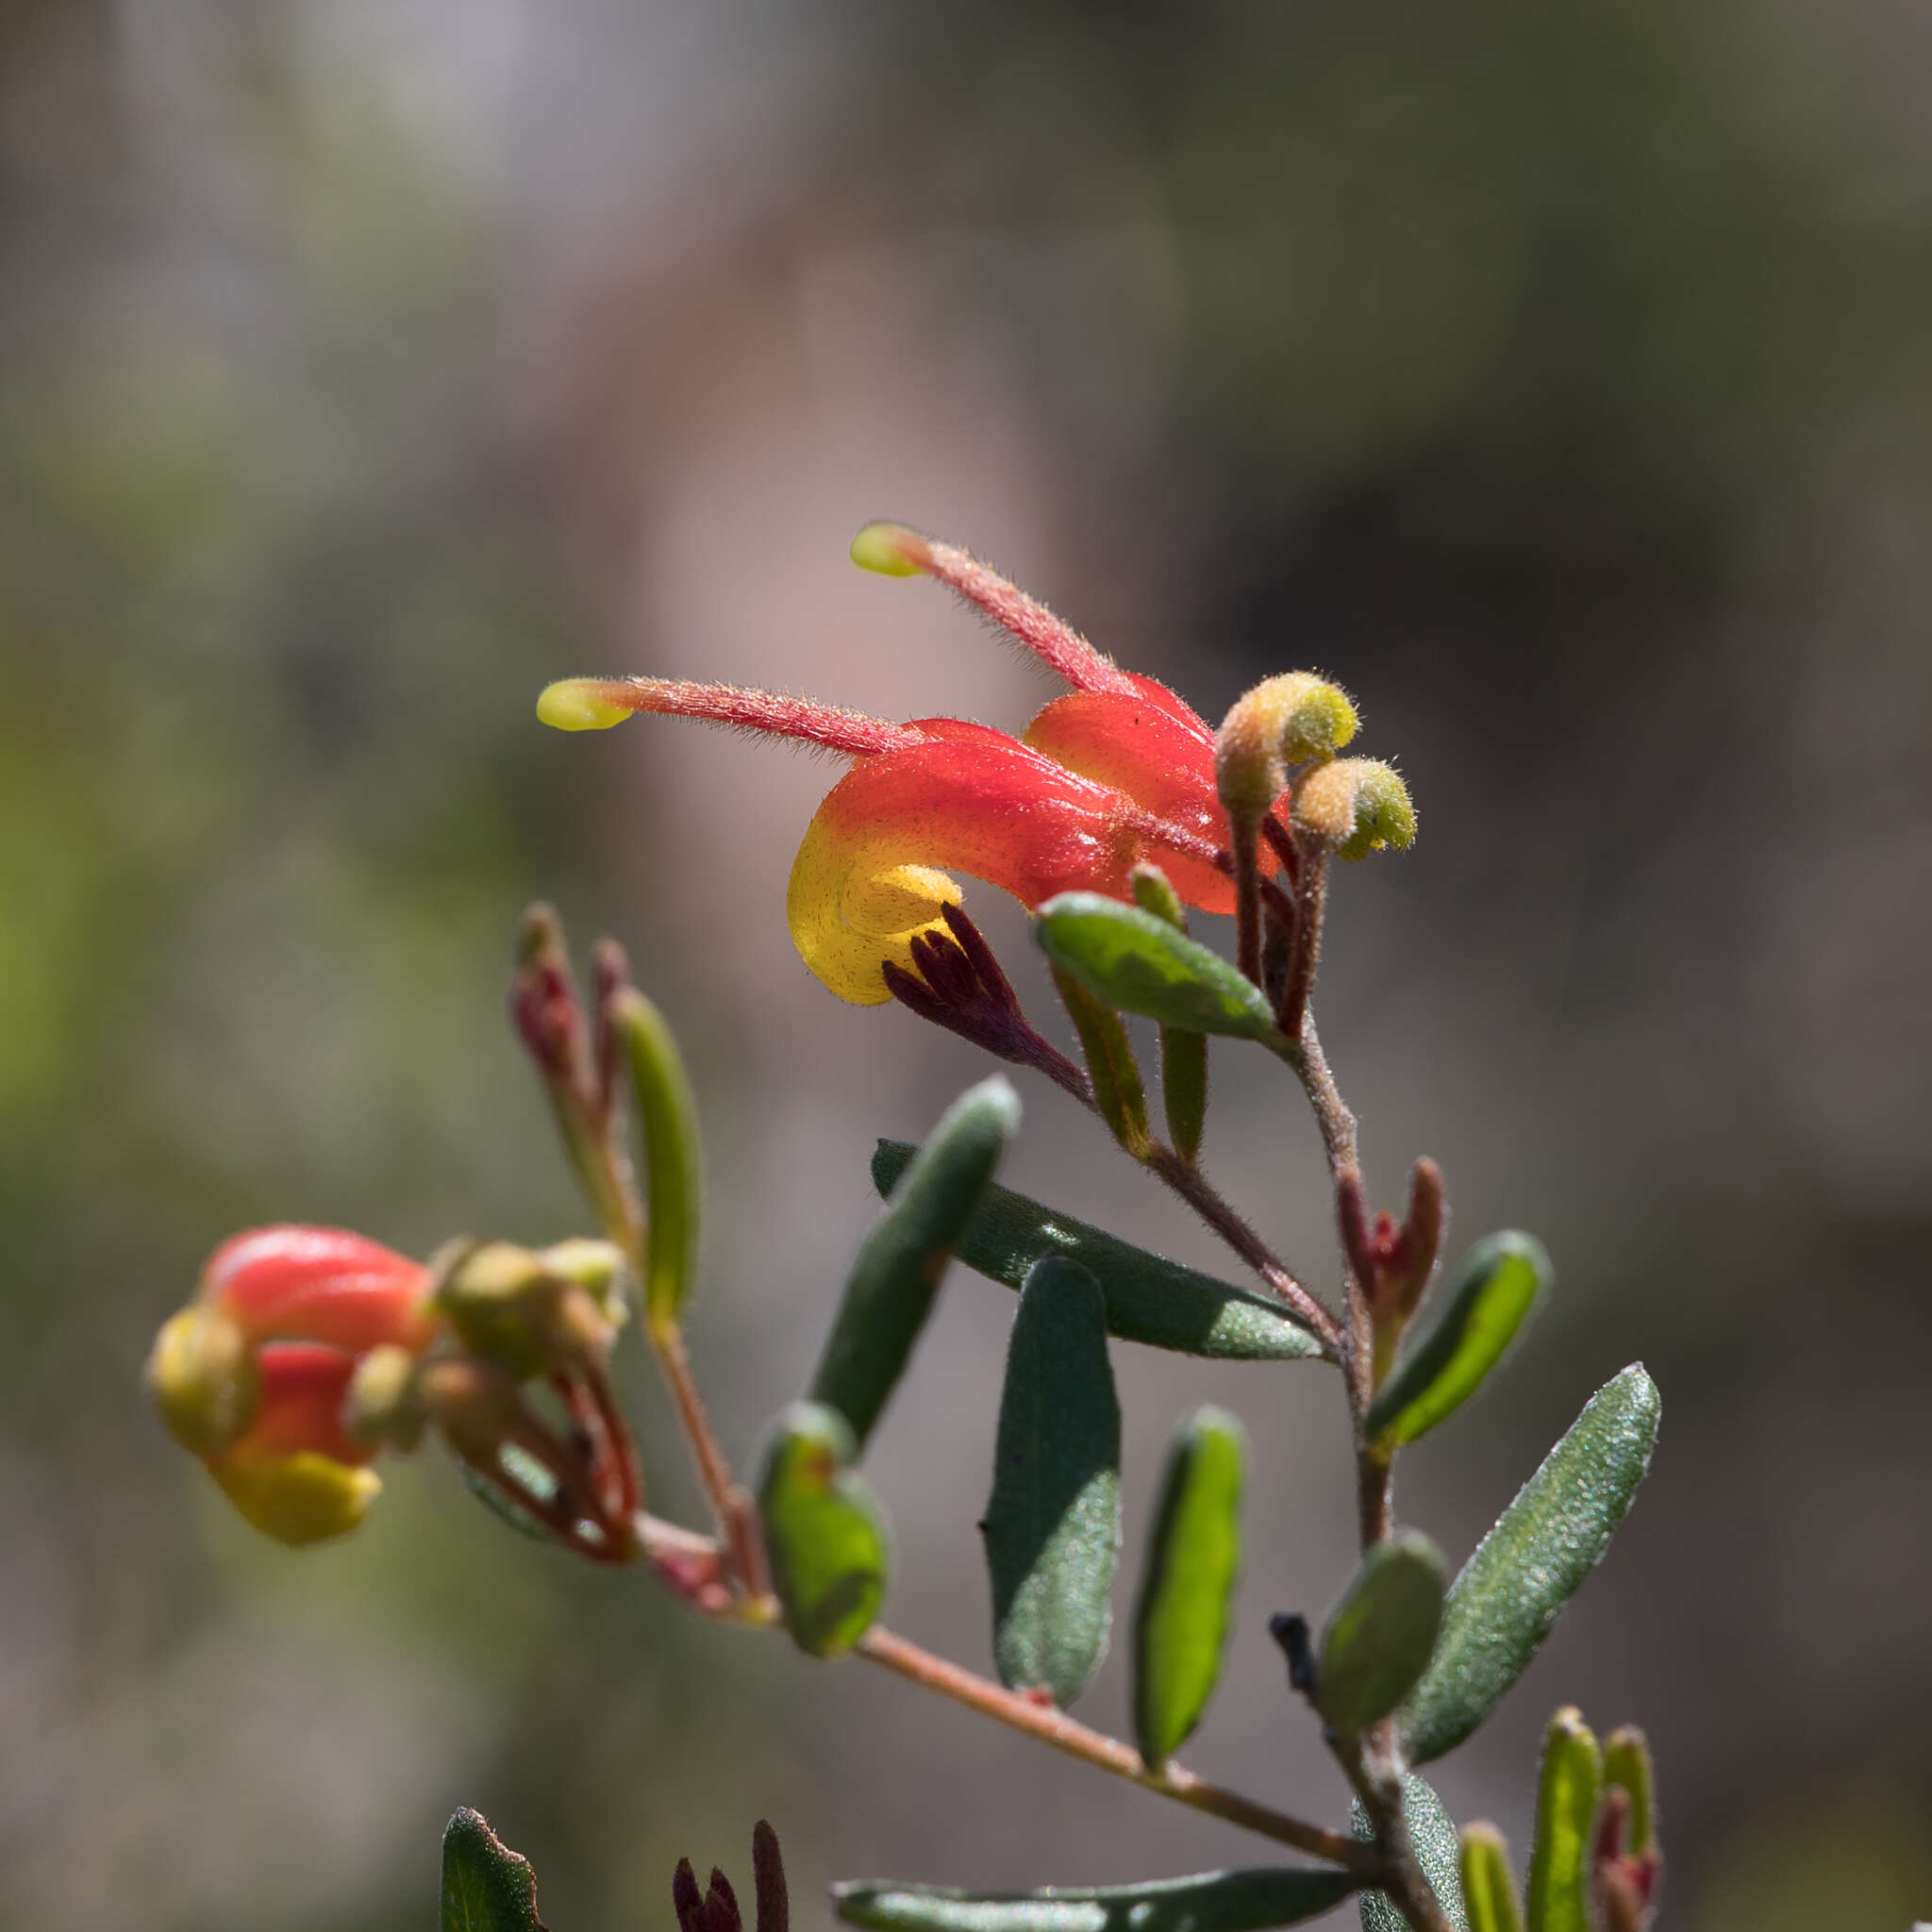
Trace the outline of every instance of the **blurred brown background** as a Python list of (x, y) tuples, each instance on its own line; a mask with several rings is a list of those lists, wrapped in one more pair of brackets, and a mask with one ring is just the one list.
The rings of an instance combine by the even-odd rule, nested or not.
[[(17, 0), (0, 17), (0, 1206), (6, 1299), (0, 1426), (0, 1921), (25, 1928), (419, 1928), (431, 1923), (440, 1824), (472, 1802), (535, 1859), (558, 1932), (665, 1925), (675, 1857), (743, 1871), (755, 1815), (785, 1836), (807, 1925), (826, 1879), (861, 1874), (1008, 1884), (1118, 1880), (1252, 1858), (1260, 1848), (848, 1665), (693, 1625), (642, 1583), (535, 1553), (469, 1504), (437, 1457), (399, 1466), (363, 1534), (299, 1557), (254, 1541), (154, 1424), (137, 1391), (146, 1341), (221, 1234), (275, 1217), (345, 1223), (420, 1254), (458, 1229), (545, 1241), (582, 1222), (500, 1011), (511, 922), (526, 897), (553, 896), (580, 939), (614, 930), (681, 1029), (706, 1101), (712, 1212), (693, 1342), (737, 1453), (802, 1381), (870, 1199), (872, 1137), (918, 1135), (977, 1064), (901, 1011), (839, 1008), (798, 967), (780, 913), (791, 851), (833, 767), (666, 722), (567, 741), (532, 721), (541, 682), (581, 669), (736, 676), (903, 716), (955, 710), (1016, 729), (1052, 689), (931, 587), (861, 576), (843, 555), (861, 521), (891, 515), (965, 541), (1212, 717), (1260, 674), (1316, 663), (1361, 696), (1369, 752), (1400, 755), (1422, 808), (1418, 847), (1345, 876), (1320, 1004), (1383, 1191), (1426, 1149), (1448, 1168), (1461, 1237), (1522, 1223), (1558, 1257), (1559, 1294), (1500, 1388), (1406, 1463), (1402, 1509), (1459, 1557), (1595, 1385), (1641, 1356), (1666, 1393), (1660, 1457), (1618, 1548), (1499, 1719), (1439, 1780), (1457, 1816), (1496, 1815), (1523, 1848), (1537, 1734), (1556, 1702), (1649, 1726), (1664, 1769), (1671, 1924), (1720, 1932), (1884, 1926), (1932, 1914), (1925, 1119), (1932, 459), (1932, 15), (1907, 0), (1493, 0), (952, 9), (653, 0)], [(1229, 1678), (1191, 1760), (1282, 1806), (1334, 1818), (1344, 1799), (1263, 1633), (1269, 1609), (1324, 1606), (1349, 1565), (1340, 1401), (1313, 1371), (1225, 1371), (1126, 1350), (1130, 1591), (1161, 1441), (1185, 1406), (1225, 1400), (1256, 1437), (1252, 1575)], [(1009, 1297), (960, 1276), (874, 1453), (902, 1546), (893, 1622), (981, 1666), (988, 1618), (975, 1545)], [(1210, 1162), (1293, 1259), (1329, 1266), (1314, 1134), (1273, 1068), (1223, 1054)], [(1207, 1241), (1036, 1083), (1009, 1179), (1198, 1261)], [(632, 1359), (660, 1507), (693, 1507), (660, 1402)], [(1117, 1658), (1083, 1713), (1125, 1724)], [(1016, 918), (991, 922), (1041, 1001)]]

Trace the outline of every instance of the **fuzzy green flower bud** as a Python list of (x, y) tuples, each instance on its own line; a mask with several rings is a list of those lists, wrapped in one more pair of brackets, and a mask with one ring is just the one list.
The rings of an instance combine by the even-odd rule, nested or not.
[(1296, 828), (1321, 839), (1345, 859), (1357, 859), (1382, 848), (1406, 849), (1415, 838), (1417, 820), (1406, 785), (1393, 767), (1376, 760), (1341, 759), (1320, 767), (1305, 775), (1295, 787), (1291, 814)]
[[(553, 1271), (546, 1257), (501, 1241), (458, 1248), (441, 1257), (435, 1304), (446, 1315), (465, 1350), (504, 1369), (520, 1381), (576, 1367), (603, 1365), (614, 1338), (614, 1326), (598, 1293)], [(597, 1269), (608, 1293), (612, 1270)]]
[(1288, 767), (1332, 755), (1354, 738), (1359, 722), (1354, 703), (1341, 688), (1308, 672), (1292, 672), (1265, 680), (1249, 691), (1227, 712), (1216, 740), (1215, 773), (1217, 791), (1224, 807), (1238, 824), (1257, 823), (1286, 786)]

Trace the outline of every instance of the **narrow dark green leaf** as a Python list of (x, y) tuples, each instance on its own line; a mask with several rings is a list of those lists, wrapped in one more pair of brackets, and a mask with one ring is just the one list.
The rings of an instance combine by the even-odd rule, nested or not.
[(1218, 1683), (1232, 1625), (1242, 1557), (1241, 1511), (1247, 1443), (1240, 1422), (1223, 1410), (1205, 1407), (1182, 1423), (1172, 1442), (1136, 1608), (1134, 1697), (1135, 1734), (1141, 1756), (1152, 1767), (1162, 1765), (1195, 1729)]
[(1461, 1836), (1461, 1876), (1471, 1932), (1525, 1932), (1506, 1842), (1494, 1825), (1476, 1824), (1464, 1827)]
[(1057, 967), (1053, 974), (1056, 989), (1078, 1036), (1093, 1091), (1095, 1104), (1117, 1141), (1137, 1158), (1144, 1155), (1151, 1144), (1143, 1083), (1133, 1048), (1119, 1015), (1097, 998), (1077, 979)]
[(808, 1392), (810, 1399), (837, 1409), (847, 1419), (861, 1452), (905, 1368), (935, 1300), (945, 1268), (1021, 1119), (1018, 1098), (1005, 1077), (995, 1076), (965, 1091), (943, 1115), (859, 1247)]
[(1433, 1664), (1406, 1705), (1401, 1720), (1414, 1762), (1427, 1762), (1454, 1747), (1484, 1723), (1530, 1662), (1567, 1602), (1601, 1559), (1650, 1462), (1661, 1412), (1657, 1390), (1640, 1363), (1631, 1365), (1598, 1391), (1472, 1556), (1451, 1590)]
[(1105, 1655), (1111, 1615), (1110, 1593), (1120, 1546), (1120, 1413), (1108, 1355), (1103, 1299), (1091, 1274), (1074, 1262), (1051, 1256), (1034, 1265), (1023, 1289), (1011, 1337), (997, 1430), (994, 1478), (982, 1532), (992, 1583), (995, 1658), (1002, 1681), (1014, 1690), (1044, 1689), (1064, 1708), (1087, 1687)]
[(647, 1320), (660, 1325), (676, 1321), (694, 1275), (701, 1206), (700, 1147), (696, 1113), (690, 1084), (675, 1040), (659, 1009), (635, 988), (625, 987), (614, 996), (609, 1010), (631, 1072), (642, 1140), (647, 1220), (645, 1280), (642, 1284)]
[(1546, 1735), (1539, 1782), (1536, 1840), (1527, 1884), (1527, 1932), (1591, 1932), (1587, 1863), (1591, 1834), (1602, 1788), (1602, 1757), (1595, 1739), (1574, 1707), (1558, 1709)]
[[(1411, 1774), (1404, 1778), (1404, 1814), (1418, 1864), (1456, 1932), (1471, 1932), (1461, 1884), (1459, 1839), (1456, 1827), (1435, 1791), (1424, 1779)], [(1389, 1898), (1380, 1891), (1363, 1891), (1357, 1899), (1362, 1932), (1410, 1932), (1407, 1921)], [(1374, 1835), (1358, 1802), (1351, 1808), (1355, 1837), (1369, 1841)]]
[(1108, 1007), (1196, 1032), (1252, 1038), (1287, 1049), (1264, 995), (1225, 959), (1174, 928), (1157, 915), (1093, 892), (1068, 892), (1040, 907), (1034, 924), (1035, 938), (1055, 964), (1074, 975)]
[(773, 1578), (788, 1629), (801, 1649), (816, 1657), (834, 1657), (850, 1649), (871, 1625), (882, 1603), (889, 1574), (889, 1540), (882, 1509), (866, 1483), (848, 1467), (854, 1452), (853, 1437), (841, 1414), (822, 1405), (796, 1402), (781, 1413), (766, 1441), (758, 1488), (758, 1503)]
[[(1190, 1164), (1197, 1159), (1202, 1139), (1208, 1097), (1208, 1044), (1206, 1035), (1165, 1024), (1158, 1030), (1163, 1107), (1171, 1145)], [(1131, 882), (1136, 905), (1185, 936), (1189, 932), (1185, 910), (1168, 877), (1158, 867), (1144, 863), (1133, 868)]]
[(1441, 1619), (1448, 1576), (1441, 1554), (1426, 1537), (1404, 1529), (1371, 1548), (1325, 1623), (1318, 1650), (1317, 1695), (1324, 1716), (1341, 1732), (1360, 1732), (1395, 1708), (1426, 1669)]
[[(1296, 1360), (1319, 1357), (1320, 1343), (1266, 1296), (1152, 1254), (1094, 1226), (996, 1184), (990, 1186), (956, 1248), (960, 1261), (990, 1278), (1017, 1291), (1034, 1261), (1055, 1253), (1077, 1261), (1096, 1278), (1106, 1301), (1108, 1332), (1117, 1338), (1212, 1358), (1250, 1360)], [(908, 1143), (881, 1140), (871, 1163), (874, 1185), (888, 1193), (917, 1151)]]
[(953, 1889), (874, 1881), (848, 1882), (832, 1887), (834, 1908), (846, 1923), (888, 1932), (1260, 1932), (1307, 1920), (1329, 1910), (1356, 1889), (1356, 1882), (1344, 1873), (1281, 1868), (1228, 1871), (1131, 1886), (1098, 1888), (1049, 1888), (1035, 1892), (973, 1893)]
[(1552, 1274), (1547, 1253), (1535, 1238), (1510, 1229), (1489, 1237), (1474, 1245), (1459, 1261), (1448, 1285), (1441, 1314), (1426, 1337), (1404, 1357), (1373, 1403), (1365, 1425), (1370, 1438), (1389, 1446), (1412, 1441), (1441, 1422), (1470, 1398), (1502, 1358), (1540, 1301)]
[(442, 1843), (441, 1932), (544, 1932), (537, 1911), (534, 1873), (528, 1861), (501, 1843), (478, 1812), (464, 1807), (454, 1814), (445, 1830)]
[(1606, 1787), (1624, 1790), (1630, 1801), (1627, 1833), (1627, 1851), (1640, 1854), (1649, 1851), (1655, 1842), (1657, 1824), (1654, 1769), (1645, 1733), (1637, 1726), (1621, 1726), (1606, 1739), (1604, 1749), (1604, 1780)]

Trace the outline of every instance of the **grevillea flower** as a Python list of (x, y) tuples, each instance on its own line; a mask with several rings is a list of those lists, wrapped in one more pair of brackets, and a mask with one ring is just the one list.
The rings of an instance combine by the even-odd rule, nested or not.
[(344, 1423), (344, 1405), (359, 1362), (379, 1347), (421, 1353), (439, 1332), (429, 1269), (359, 1235), (335, 1229), (281, 1224), (236, 1235), (215, 1251), (203, 1273), (196, 1298), (163, 1325), (148, 1362), (149, 1388), (172, 1433), (200, 1457), (243, 1516), (265, 1534), (298, 1545), (342, 1533), (358, 1524), (382, 1486), (369, 1465), (376, 1448), (354, 1440)]
[[(1039, 711), (1022, 739), (964, 720), (938, 718), (893, 724), (782, 695), (722, 685), (651, 678), (561, 680), (540, 696), (539, 718), (561, 729), (608, 728), (638, 711), (685, 716), (813, 743), (854, 760), (813, 816), (795, 858), (788, 890), (787, 917), (800, 957), (828, 990), (853, 1004), (880, 1004), (891, 996), (884, 968), (911, 969), (915, 939), (943, 934), (942, 912), (961, 900), (951, 872), (965, 873), (1007, 891), (1030, 908), (1064, 890), (1085, 889), (1128, 899), (1134, 865), (1158, 862), (1186, 904), (1211, 913), (1233, 910), (1229, 820), (1217, 791), (1214, 732), (1180, 697), (1154, 679), (1124, 671), (1072, 628), (961, 550), (894, 525), (870, 525), (852, 544), (855, 562), (888, 575), (932, 575), (985, 611), (1074, 689)], [(1355, 719), (1344, 699), (1332, 743), (1345, 742)]]

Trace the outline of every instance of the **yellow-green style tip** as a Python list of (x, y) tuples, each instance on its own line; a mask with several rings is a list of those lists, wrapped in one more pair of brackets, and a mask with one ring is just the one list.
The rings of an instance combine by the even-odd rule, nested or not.
[(861, 569), (891, 576), (918, 575), (921, 566), (915, 559), (925, 541), (917, 533), (902, 525), (882, 521), (868, 524), (855, 536), (850, 546), (851, 560)]
[(603, 693), (608, 689), (608, 681), (585, 678), (557, 680), (545, 688), (537, 700), (537, 716), (541, 722), (558, 730), (576, 731), (606, 729), (623, 723), (632, 714), (628, 708), (612, 702)]

